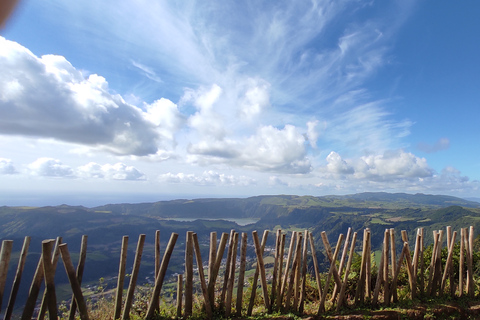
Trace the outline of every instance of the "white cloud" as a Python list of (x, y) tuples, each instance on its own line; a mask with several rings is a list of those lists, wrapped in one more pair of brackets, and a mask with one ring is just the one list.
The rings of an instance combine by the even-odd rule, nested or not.
[(170, 172), (159, 176), (159, 180), (164, 182), (173, 183), (178, 183), (198, 185), (215, 186), (248, 186), (256, 183), (255, 179), (245, 176), (238, 176), (228, 175), (209, 170), (204, 172), (200, 175), (180, 173), (174, 174)]
[(318, 120), (314, 120), (316, 121), (311, 121), (307, 122), (307, 131), (306, 135), (310, 144), (313, 148), (317, 148), (317, 142), (319, 135), (319, 134), (316, 128), (319, 122)]
[(77, 167), (77, 174), (79, 177), (90, 178), (95, 178), (113, 180), (145, 180), (145, 175), (134, 167), (132, 166), (128, 166), (122, 163), (100, 165), (99, 163), (91, 162), (83, 166)]
[(244, 95), (239, 104), (240, 116), (246, 119), (247, 121), (252, 119), (261, 114), (262, 111), (270, 105), (270, 97), (269, 92), (270, 84), (265, 81), (261, 79), (247, 79), (247, 87)]
[(16, 170), (12, 160), (4, 158), (0, 158), (0, 174), (15, 174), (16, 172)]
[(49, 177), (74, 177), (74, 172), (70, 166), (62, 164), (61, 160), (50, 158), (43, 157), (36, 160), (28, 165), (29, 173), (36, 176)]
[(259, 129), (256, 134), (245, 139), (236, 141), (229, 140), (215, 141), (209, 141), (205, 140), (190, 146), (188, 150), (191, 155), (191, 161), (203, 165), (219, 163), (261, 171), (268, 171), (288, 173), (305, 173), (310, 172), (311, 168), (310, 160), (306, 157), (305, 138), (293, 125), (287, 125), (282, 129), (278, 129), (271, 126), (264, 126)]
[[(166, 125), (172, 119), (179, 116), (174, 107), (162, 105), (168, 110), (156, 112), (159, 102), (147, 107), (150, 111), (146, 113), (134, 106), (127, 104), (121, 96), (110, 92), (107, 81), (103, 77), (93, 74), (86, 78), (62, 56), (48, 55), (39, 58), (25, 48), (18, 44), (0, 37), (0, 106), (0, 134), (19, 135), (48, 138), (84, 145), (122, 155), (147, 155), (156, 153), (165, 139), (171, 143), (174, 133), (169, 130), (177, 130), (177, 123)], [(149, 121), (154, 113), (157, 117), (154, 122)], [(158, 118), (165, 115), (165, 119)]]
[(385, 152), (385, 154), (364, 156), (357, 159), (344, 159), (337, 153), (332, 151), (326, 158), (328, 165), (319, 170), (327, 175), (323, 176), (335, 179), (342, 175), (345, 179), (372, 181), (417, 180), (432, 177), (435, 171), (429, 167), (425, 158), (420, 158), (410, 153), (405, 152), (402, 150)]

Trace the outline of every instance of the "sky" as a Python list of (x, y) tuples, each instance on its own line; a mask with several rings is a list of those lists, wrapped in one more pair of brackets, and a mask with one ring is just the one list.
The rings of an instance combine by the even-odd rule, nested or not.
[(480, 198), (480, 40), (479, 1), (458, 2), (425, 0), (369, 1), (348, 0), (250, 1), (145, 1), (97, 1), (23, 0), (0, 33), (0, 205), (99, 205), (107, 203), (144, 202), (182, 198), (221, 197), (244, 197), (270, 194), (323, 195), (378, 191), (435, 194)]

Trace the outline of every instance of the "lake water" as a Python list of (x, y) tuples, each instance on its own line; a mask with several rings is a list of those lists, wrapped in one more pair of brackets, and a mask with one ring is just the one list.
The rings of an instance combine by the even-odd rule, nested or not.
[(184, 222), (192, 222), (198, 220), (208, 220), (212, 221), (219, 220), (223, 220), (232, 222), (236, 223), (241, 226), (249, 225), (250, 224), (254, 224), (260, 220), (261, 219), (249, 218), (223, 218), (219, 219), (213, 218), (205, 218), (198, 217), (194, 218), (166, 218), (163, 220), (170, 220)]

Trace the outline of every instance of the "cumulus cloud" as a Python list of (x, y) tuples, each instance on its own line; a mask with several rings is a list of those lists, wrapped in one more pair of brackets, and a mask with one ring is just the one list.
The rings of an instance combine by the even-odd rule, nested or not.
[(433, 176), (434, 170), (429, 167), (425, 158), (420, 158), (410, 153), (404, 152), (402, 149), (397, 151), (391, 151), (378, 155), (370, 155), (361, 157), (357, 159), (344, 159), (337, 153), (332, 151), (326, 158), (328, 164), (320, 170), (325, 174), (325, 177), (338, 178), (340, 175), (347, 179), (351, 179), (371, 181), (382, 181), (409, 180), (415, 180), (427, 178)]
[(49, 177), (73, 177), (74, 173), (73, 169), (69, 166), (63, 164), (60, 160), (51, 158), (42, 157), (29, 164), (28, 167), (29, 173), (36, 176)]
[(190, 146), (188, 150), (192, 155), (191, 161), (205, 165), (213, 163), (222, 163), (262, 171), (268, 171), (288, 173), (305, 173), (310, 172), (311, 168), (310, 160), (306, 157), (305, 138), (293, 125), (286, 125), (283, 129), (279, 129), (272, 126), (264, 126), (259, 129), (256, 134), (242, 140), (204, 141)]
[(251, 79), (251, 78), (247, 80), (247, 87), (243, 96), (240, 102), (239, 110), (240, 116), (248, 120), (250, 120), (259, 115), (264, 109), (270, 105), (270, 97), (269, 93), (270, 85), (269, 83), (262, 79)]
[(100, 165), (99, 163), (91, 162), (83, 166), (77, 167), (77, 175), (81, 177), (88, 178), (94, 178), (114, 180), (145, 180), (145, 175), (134, 167), (132, 166), (128, 166), (122, 163)]
[(112, 93), (105, 78), (95, 74), (85, 77), (62, 56), (50, 55), (39, 57), (17, 43), (0, 37), (0, 120), (0, 134), (21, 135), (50, 138), (97, 148), (116, 154), (142, 156), (156, 153), (166, 143), (171, 143), (174, 133), (170, 131), (177, 128), (178, 122), (170, 120), (179, 118), (178, 110), (170, 104), (160, 100), (147, 107), (147, 112), (125, 102), (120, 95)]
[(0, 174), (14, 174), (16, 173), (16, 169), (15, 168), (12, 160), (4, 158), (0, 158)]
[(170, 172), (159, 176), (159, 180), (164, 182), (173, 183), (179, 183), (199, 185), (212, 186), (248, 186), (256, 183), (255, 179), (250, 178), (246, 176), (238, 176), (228, 175), (220, 173), (213, 171), (204, 171), (202, 175), (179, 173), (175, 174)]
[(447, 138), (440, 138), (434, 145), (430, 145), (426, 143), (422, 142), (417, 145), (417, 148), (422, 151), (428, 153), (434, 153), (439, 151), (448, 149), (450, 146), (450, 140)]

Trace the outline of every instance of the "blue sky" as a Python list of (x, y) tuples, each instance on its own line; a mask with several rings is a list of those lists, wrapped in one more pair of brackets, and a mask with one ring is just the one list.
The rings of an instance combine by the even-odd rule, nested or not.
[(478, 144), (480, 135), (479, 44), (480, 23), (476, 15), (480, 6), (477, 2), (391, 1), (208, 1), (85, 1), (73, 3), (67, 1), (34, 0), (22, 2), (0, 33), (0, 204), (78, 204), (91, 205), (113, 202), (151, 201), (181, 197), (232, 196), (242, 197), (263, 194), (344, 194), (369, 191), (445, 194), (464, 197), (480, 197), (480, 155)]

